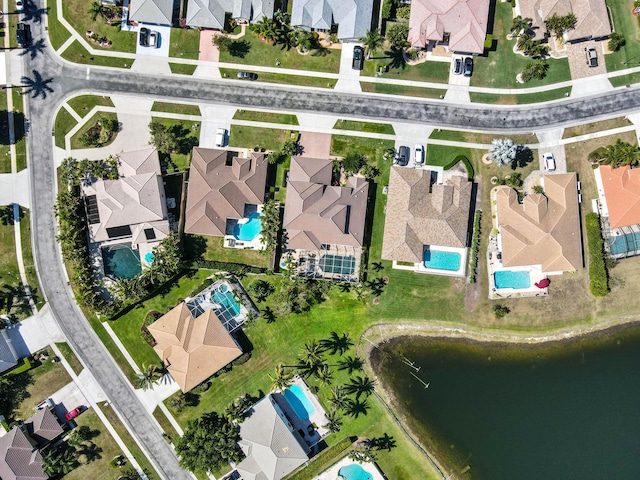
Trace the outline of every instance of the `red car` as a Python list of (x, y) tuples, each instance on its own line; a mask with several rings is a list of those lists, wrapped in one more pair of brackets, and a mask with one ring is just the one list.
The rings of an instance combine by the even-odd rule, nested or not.
[(70, 411), (65, 414), (65, 418), (68, 422), (69, 421), (78, 416), (83, 410), (83, 406), (79, 406), (74, 409)]

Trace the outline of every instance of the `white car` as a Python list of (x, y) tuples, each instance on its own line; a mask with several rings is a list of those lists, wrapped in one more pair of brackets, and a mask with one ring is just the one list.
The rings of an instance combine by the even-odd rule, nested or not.
[(218, 147), (223, 147), (226, 145), (227, 131), (226, 129), (222, 128), (218, 128), (217, 130), (215, 144)]
[(425, 159), (425, 153), (424, 146), (420, 145), (416, 145), (415, 148), (415, 164), (417, 165), (421, 165), (424, 163)]
[(16, 6), (16, 11), (19, 12), (23, 12), (24, 10), (24, 4), (23, 0), (16, 0), (15, 4)]
[(550, 172), (555, 171), (556, 169), (556, 163), (554, 157), (552, 153), (547, 152), (543, 154), (544, 164), (546, 170)]
[(159, 33), (155, 31), (151, 31), (149, 35), (149, 47), (156, 48), (160, 47), (159, 46)]

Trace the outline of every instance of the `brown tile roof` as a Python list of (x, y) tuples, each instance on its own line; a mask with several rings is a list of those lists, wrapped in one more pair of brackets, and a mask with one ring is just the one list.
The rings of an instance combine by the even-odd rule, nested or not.
[(207, 379), (243, 353), (236, 342), (221, 323), (213, 310), (209, 310), (194, 319), (186, 305), (181, 303), (148, 327), (149, 331), (153, 336), (158, 344), (153, 348), (160, 357), (168, 366), (168, 370), (183, 392), (187, 392)]
[(332, 160), (297, 157), (292, 158), (284, 212), (283, 227), (287, 235), (287, 247), (293, 249), (308, 249), (319, 250), (322, 244), (344, 245), (358, 247), (363, 245), (369, 183), (364, 177), (356, 176), (349, 177), (346, 187), (331, 186)]
[(408, 41), (415, 47), (423, 48), (430, 41), (443, 41), (445, 33), (449, 33), (449, 50), (454, 52), (483, 54), (489, 11), (490, 0), (412, 0), (411, 7)]
[(576, 28), (567, 32), (568, 41), (591, 38), (600, 38), (608, 36), (611, 32), (605, 0), (518, 0), (522, 17), (533, 19), (533, 28), (536, 40), (544, 37), (546, 31), (545, 20), (555, 15), (564, 16), (572, 12), (576, 17), (577, 21)]
[(540, 264), (544, 272), (556, 272), (583, 269), (580, 221), (577, 193), (577, 177), (575, 173), (567, 174), (547, 175), (543, 176), (545, 194), (537, 194), (527, 195), (522, 204), (518, 202), (517, 192), (509, 187), (500, 187), (496, 193), (497, 220), (501, 236), (503, 265), (507, 267)]
[(39, 445), (43, 445), (54, 439), (63, 433), (63, 429), (59, 423), (57, 418), (54, 413), (47, 408), (42, 408), (35, 413), (34, 415), (24, 422), (25, 427), (26, 427), (31, 438), (36, 441)]
[(431, 171), (424, 169), (417, 169), (401, 167), (392, 167), (390, 172), (389, 189), (383, 240), (382, 259), (416, 263), (423, 261), (423, 249), (425, 245), (436, 245), (462, 248), (466, 247), (472, 185), (466, 177), (455, 176), (445, 183), (432, 185), (431, 178)]
[(0, 438), (0, 477), (4, 480), (45, 480), (50, 478), (42, 472), (42, 456), (28, 436), (20, 427), (13, 427), (7, 434)]
[(159, 157), (157, 150), (153, 147), (149, 147), (144, 149), (135, 151), (119, 153), (116, 156), (118, 163), (118, 171), (121, 176), (130, 176), (147, 173), (154, 173), (161, 176), (161, 171)]
[(602, 181), (609, 216), (609, 220), (612, 228), (618, 228), (636, 224), (640, 224), (640, 169), (632, 169), (628, 166), (620, 167), (615, 169), (608, 165), (601, 165), (599, 169)]
[(268, 162), (263, 154), (251, 153), (249, 158), (236, 157), (234, 152), (196, 147), (193, 151), (191, 166), (189, 172), (189, 184), (187, 200), (185, 231), (188, 233), (217, 236), (225, 236), (227, 220), (244, 218), (246, 204), (264, 204), (264, 199)]

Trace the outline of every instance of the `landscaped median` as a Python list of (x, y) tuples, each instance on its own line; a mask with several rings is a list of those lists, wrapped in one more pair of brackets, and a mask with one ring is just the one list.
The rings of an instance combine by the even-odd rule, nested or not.
[(538, 103), (567, 98), (571, 93), (572, 87), (564, 87), (559, 89), (545, 90), (540, 92), (532, 93), (497, 94), (478, 92), (470, 92), (470, 100), (475, 103), (500, 104), (509, 105), (523, 104)]

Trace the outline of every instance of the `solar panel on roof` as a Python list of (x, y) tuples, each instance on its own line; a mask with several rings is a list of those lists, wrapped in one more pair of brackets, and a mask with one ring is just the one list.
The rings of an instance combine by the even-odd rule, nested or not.
[(156, 237), (155, 230), (152, 228), (146, 228), (145, 230), (144, 228), (144, 233), (147, 240), (151, 240), (156, 239)]
[(96, 195), (93, 195), (85, 197), (85, 206), (88, 222), (91, 225), (100, 223), (100, 219)]
[(116, 238), (120, 237), (129, 236), (131, 235), (131, 229), (129, 225), (124, 225), (126, 226), (123, 226), (107, 228), (106, 231), (109, 238)]

